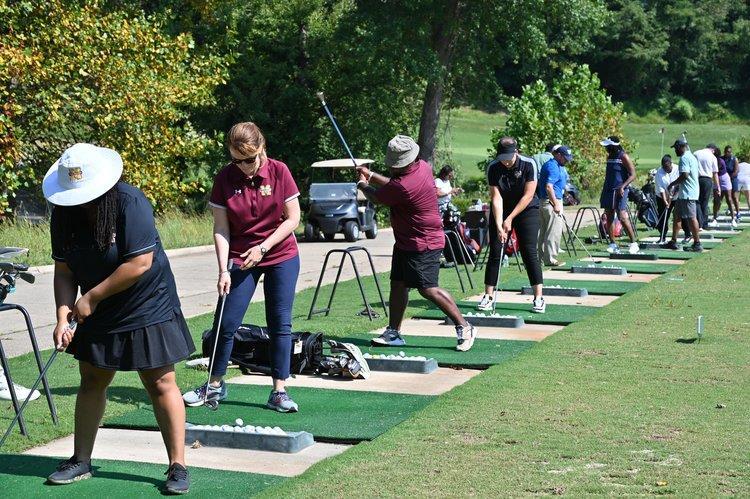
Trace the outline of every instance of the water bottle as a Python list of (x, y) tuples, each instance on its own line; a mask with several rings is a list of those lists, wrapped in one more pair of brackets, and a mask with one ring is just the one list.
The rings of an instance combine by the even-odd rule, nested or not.
[(507, 254), (504, 254), (502, 260), (502, 267), (509, 267), (509, 259)]

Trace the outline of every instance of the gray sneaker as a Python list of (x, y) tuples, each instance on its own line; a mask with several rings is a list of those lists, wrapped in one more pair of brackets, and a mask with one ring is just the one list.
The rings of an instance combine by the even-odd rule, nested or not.
[(405, 345), (405, 340), (401, 336), (400, 332), (397, 330), (389, 328), (385, 328), (387, 329), (379, 336), (371, 339), (371, 344), (375, 346), (401, 346)]
[[(227, 398), (227, 392), (226, 383), (222, 380), (220, 387), (214, 387), (209, 384), (204, 384), (195, 389), (184, 394), (183, 399), (186, 406), (191, 407), (195, 407), (203, 405), (204, 401), (221, 401)], [(208, 388), (208, 393), (206, 397), (206, 391)]]
[(189, 492), (190, 483), (189, 472), (184, 466), (178, 463), (174, 463), (169, 468), (165, 474), (167, 477), (165, 484), (165, 491), (170, 494), (185, 494)]
[(60, 463), (57, 467), (55, 472), (48, 476), (47, 481), (52, 484), (60, 485), (73, 483), (77, 481), (84, 480), (92, 477), (91, 466), (90, 462), (86, 462), (78, 461), (74, 456)]
[(267, 407), (283, 413), (292, 412), (298, 412), (298, 406), (288, 395), (285, 391), (272, 391), (267, 402)]

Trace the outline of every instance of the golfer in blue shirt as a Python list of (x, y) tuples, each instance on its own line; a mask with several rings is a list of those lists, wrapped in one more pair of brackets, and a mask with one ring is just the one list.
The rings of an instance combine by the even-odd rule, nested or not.
[(560, 249), (560, 243), (564, 226), (563, 213), (563, 196), (568, 177), (567, 170), (563, 167), (574, 158), (568, 146), (559, 146), (554, 151), (551, 158), (543, 164), (540, 171), (538, 189), (538, 196), (540, 200), (540, 232), (537, 244), (537, 251), (543, 263), (549, 266), (558, 266), (564, 264), (557, 259)]

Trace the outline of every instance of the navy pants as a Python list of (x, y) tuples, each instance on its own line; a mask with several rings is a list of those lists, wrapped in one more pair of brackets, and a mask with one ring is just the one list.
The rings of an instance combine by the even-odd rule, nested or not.
[[(233, 344), (233, 335), (241, 324), (261, 276), (264, 275), (264, 285), (266, 322), (271, 341), (271, 363), (272, 375), (274, 379), (286, 380), (290, 375), (292, 311), (296, 285), (300, 268), (299, 255), (272, 266), (255, 267), (244, 271), (237, 268), (231, 269), (231, 288), (227, 296), (220, 328), (215, 360), (213, 364), (212, 375), (221, 376), (225, 375)], [(214, 331), (218, 320), (220, 298), (214, 317)]]

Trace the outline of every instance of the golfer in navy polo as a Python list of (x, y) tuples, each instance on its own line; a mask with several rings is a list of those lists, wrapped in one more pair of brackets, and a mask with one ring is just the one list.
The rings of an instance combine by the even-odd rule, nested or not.
[[(98, 428), (105, 409), (107, 388), (117, 371), (137, 371), (151, 399), (169, 459), (166, 492), (185, 493), (189, 488), (189, 478), (184, 459), (185, 410), (175, 379), (174, 363), (185, 359), (195, 350), (188, 328), (182, 315), (173, 275), (156, 229), (151, 205), (140, 190), (119, 180), (123, 169), (122, 159), (116, 151), (88, 144), (76, 144), (67, 150), (45, 175), (43, 186), (44, 195), (53, 206), (51, 225), (52, 258), (55, 262), (54, 288), (58, 322), (53, 334), (56, 348), (72, 354), (78, 361), (81, 381), (76, 400), (74, 451), (72, 457), (62, 462), (48, 479), (51, 484), (69, 484), (92, 476), (91, 455)], [(71, 319), (78, 321), (77, 329), (69, 329)]]

